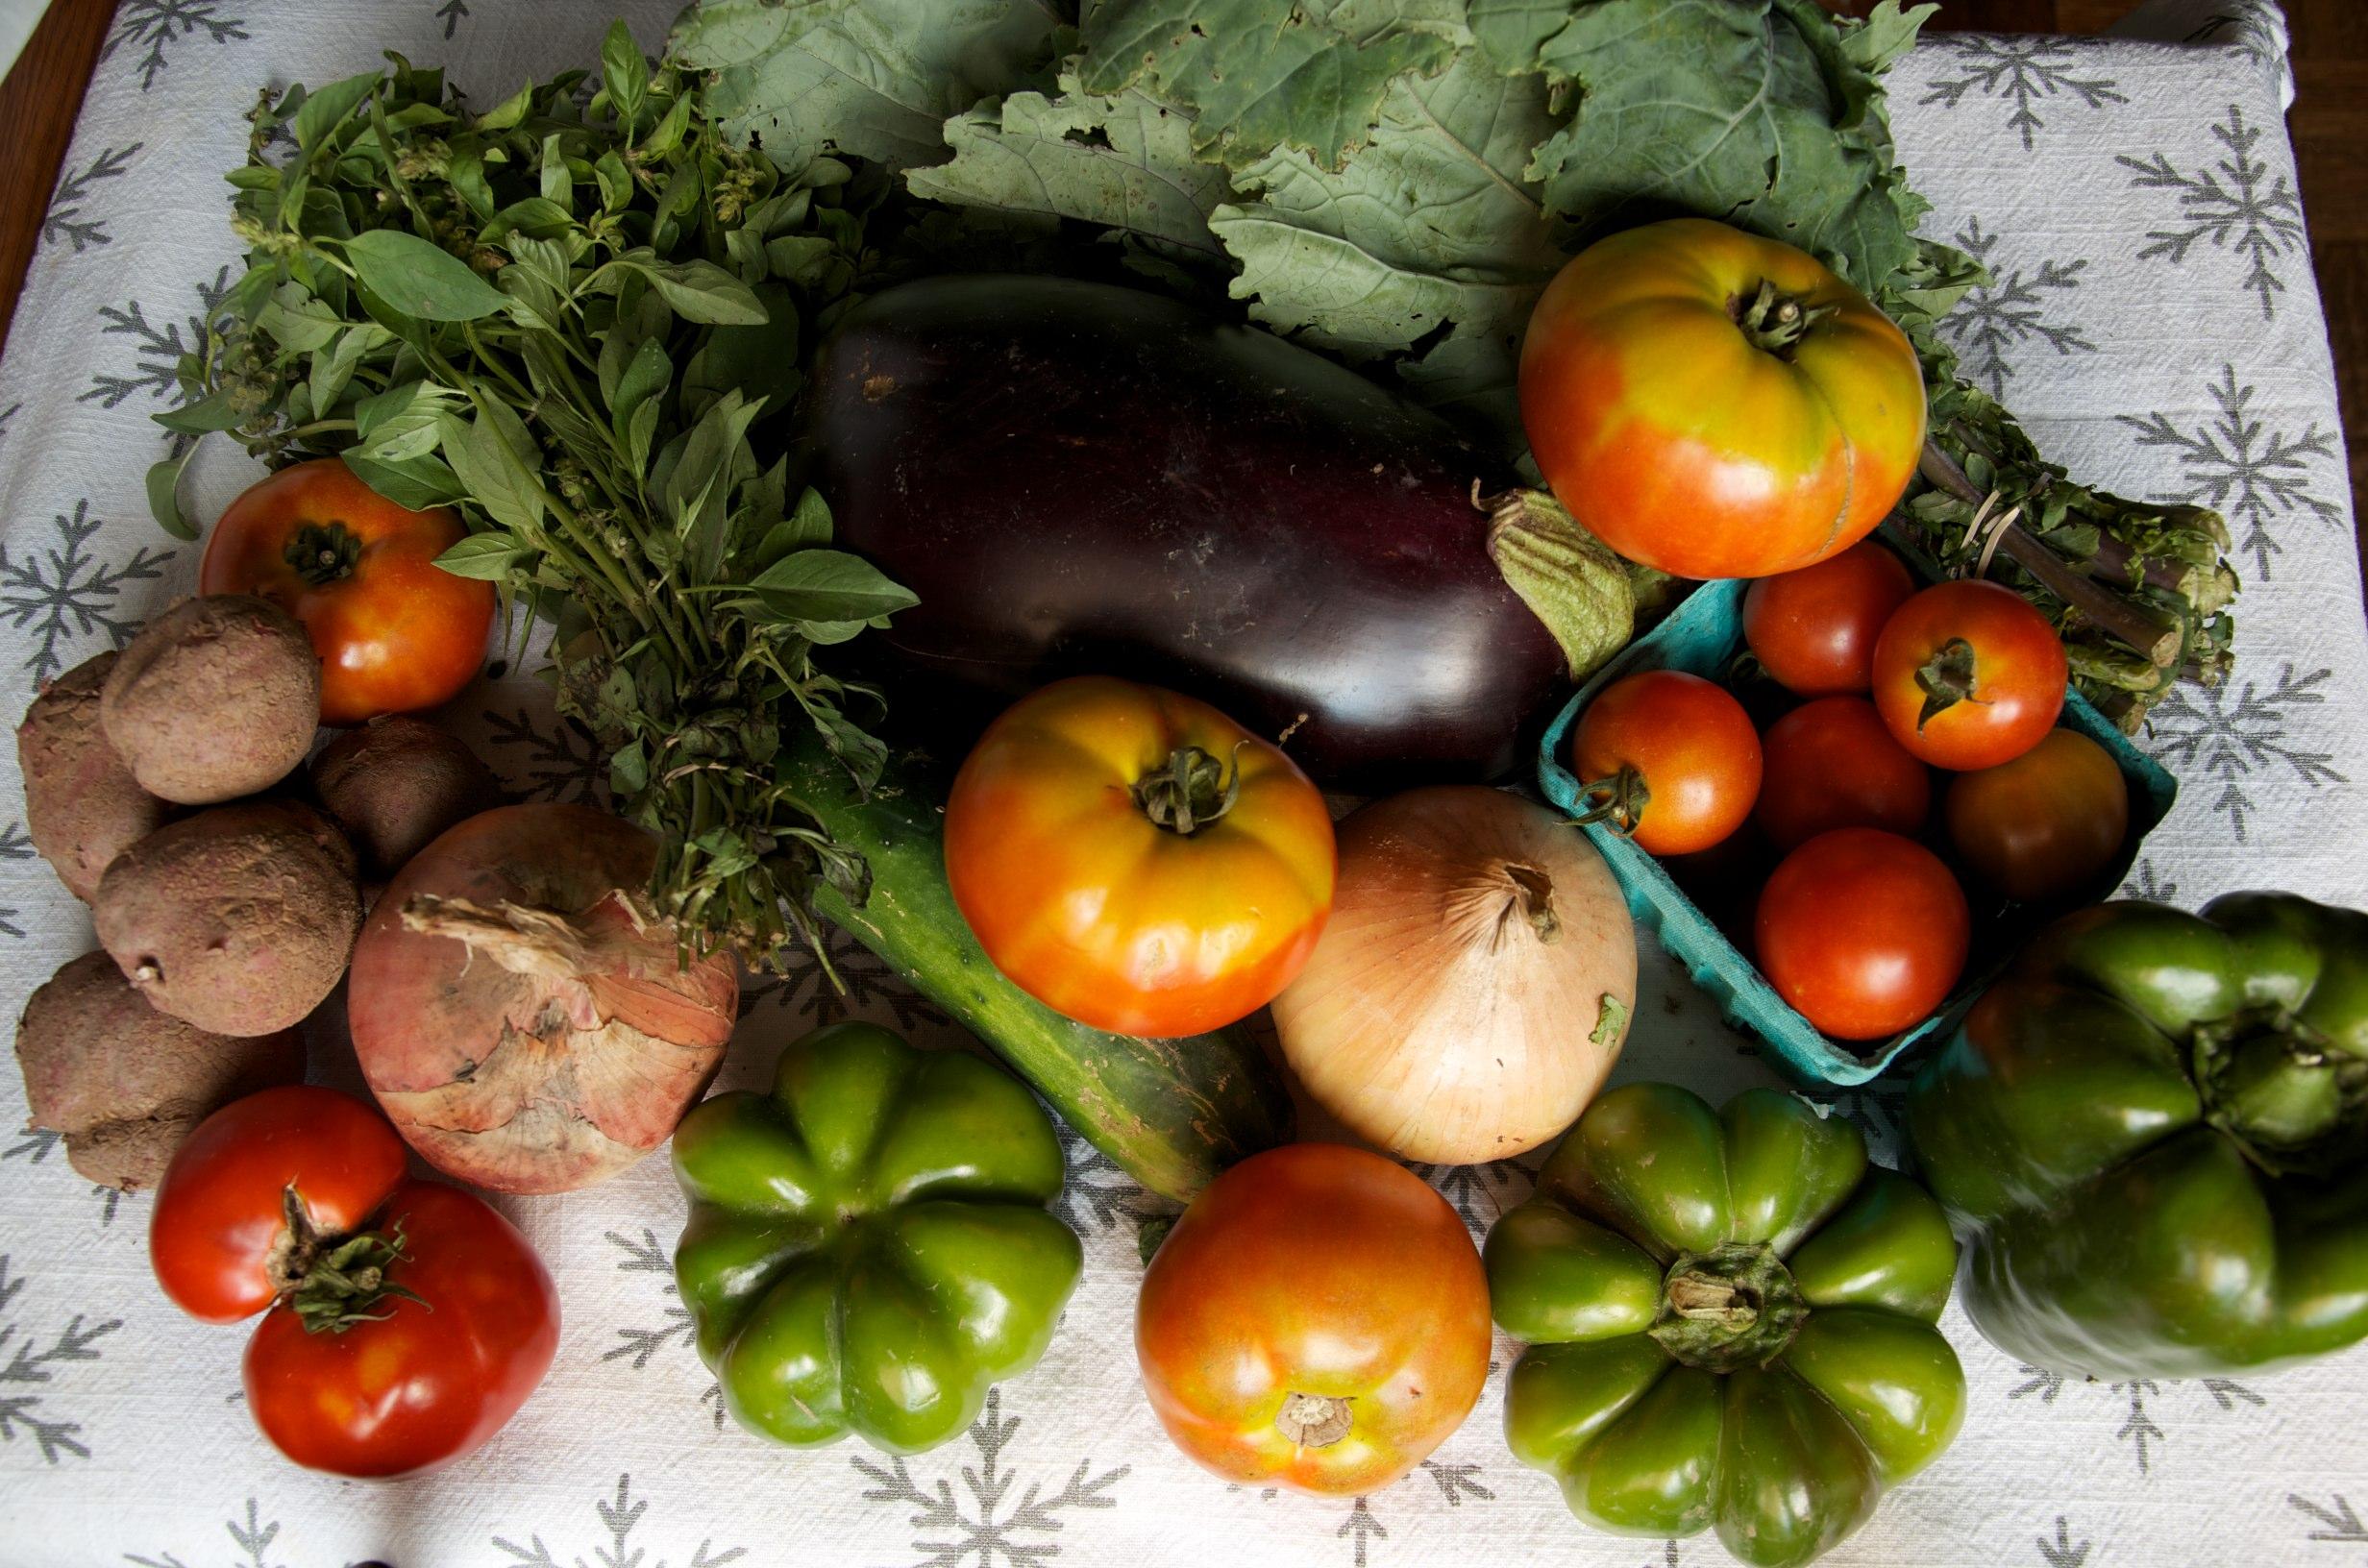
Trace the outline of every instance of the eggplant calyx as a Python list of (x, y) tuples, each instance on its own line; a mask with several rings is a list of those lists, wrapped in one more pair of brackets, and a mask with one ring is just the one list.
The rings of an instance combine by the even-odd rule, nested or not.
[(1788, 1348), (1810, 1310), (1788, 1267), (1766, 1244), (1729, 1241), (1704, 1253), (1680, 1255), (1665, 1276), (1660, 1312), (1646, 1332), (1673, 1358), (1683, 1364), (1720, 1374), (1771, 1362)]
[(307, 524), (297, 530), (283, 551), (284, 561), (306, 582), (314, 587), (325, 587), (354, 575), (361, 551), (361, 540), (340, 521), (327, 524)]
[(1583, 680), (1632, 639), (1636, 618), (1636, 592), (1627, 564), (1576, 520), (1549, 493), (1520, 488), (1489, 497), (1475, 480), (1471, 493), (1473, 504), (1490, 515), (1486, 548), (1506, 582), (1557, 641), (1573, 682)]
[(1916, 720), (1919, 734), (1929, 722), (1961, 702), (1981, 702), (1986, 699), (1977, 697), (1977, 662), (1975, 649), (1965, 638), (1954, 637), (1945, 641), (1916, 672), (1916, 684), (1925, 696)]
[(1241, 787), (1240, 753), (1246, 742), (1238, 743), (1225, 764), (1199, 747), (1186, 745), (1173, 749), (1166, 765), (1140, 777), (1132, 787), (1134, 800), (1155, 826), (1187, 838), (1222, 819), (1238, 800)]
[(407, 1258), (400, 1220), (384, 1235), (366, 1230), (344, 1236), (326, 1235), (315, 1226), (294, 1182), (284, 1188), (284, 1228), (268, 1262), (282, 1304), (291, 1311), (308, 1333), (343, 1333), (360, 1323), (382, 1320), (391, 1314), (390, 1298), (412, 1301), (432, 1311), (430, 1303), (390, 1278), (392, 1267)]
[(1729, 302), (1729, 314), (1754, 348), (1788, 362), (1797, 344), (1839, 307), (1834, 305), (1811, 306), (1807, 296), (1780, 292), (1771, 282), (1763, 280), (1755, 293), (1748, 298), (1739, 295)]

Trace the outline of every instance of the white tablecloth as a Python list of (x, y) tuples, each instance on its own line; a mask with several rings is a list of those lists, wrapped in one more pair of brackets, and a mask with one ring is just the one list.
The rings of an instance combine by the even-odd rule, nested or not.
[[(1000, 1390), (966, 1439), (903, 1461), (851, 1445), (792, 1454), (722, 1424), (667, 1268), (682, 1207), (662, 1159), (578, 1196), (506, 1203), (560, 1279), (565, 1336), (548, 1384), (497, 1441), (435, 1477), (381, 1486), (301, 1473), (260, 1442), (238, 1400), (241, 1332), (188, 1322), (158, 1296), (145, 1264), (146, 1200), (93, 1191), (43, 1135), (0, 1138), (0, 1562), (300, 1568), (352, 1562), (705, 1568), (725, 1562), (942, 1568), (1288, 1563), (1296, 1568), (1423, 1568), (1429, 1564), (1693, 1565), (1724, 1560), (1715, 1543), (1616, 1540), (1574, 1524), (1548, 1480), (1512, 1463), (1499, 1437), (1500, 1367), (1471, 1422), (1405, 1482), (1352, 1503), (1231, 1489), (1193, 1467), (1163, 1440), (1136, 1386), (1130, 1342), (1139, 1218), (1159, 1209), (1080, 1143), (1065, 1207), (1087, 1240), (1088, 1272), (1047, 1362)], [(1903, 153), (1945, 233), (1997, 272), (1951, 327), (1969, 362), (2084, 479), (2218, 505), (2233, 522), (2247, 581), (2233, 677), (2164, 702), (2146, 743), (2182, 779), (2182, 799), (2138, 864), (2136, 888), (2185, 904), (2247, 884), (2368, 903), (2368, 657), (2333, 380), (2282, 120), (2283, 24), (2267, 4), (2157, 0), (2142, 25), (2192, 44), (1971, 37), (1933, 38), (1899, 67), (1891, 86)], [(219, 174), (241, 159), (255, 88), (368, 69), (383, 47), (448, 65), (481, 102), (596, 53), (604, 6), (528, 0), (125, 0), (88, 97), (0, 373), (0, 687), (20, 706), (41, 680), (111, 645), (192, 581), (196, 553), (149, 525), (140, 485), (196, 315), (238, 271)], [(2081, 1384), (2020, 1369), (1949, 1317), (1971, 1384), (1963, 1437), (1830, 1561), (1857, 1565), (2331, 1565), (2368, 1563), (2368, 1351), (2260, 1382)], [(1714, 1097), (1769, 1074), (1655, 952), (1622, 1074), (1678, 1077)], [(0, 1012), (90, 943), (89, 924), (0, 806)], [(583, 738), (555, 724), (532, 684), (512, 680), (466, 698), (456, 716), (515, 785), (542, 796), (581, 796), (599, 771)], [(756, 987), (726, 1083), (751, 1080), (782, 1040), (844, 1009), (810, 970)], [(928, 1039), (944, 1025), (851, 947), (837, 954), (859, 1012)], [(1528, 1184), (1517, 1168), (1431, 1172), (1479, 1231)], [(253, 475), (227, 447), (195, 469), (195, 515), (208, 519)], [(1840, 1101), (1887, 1143), (1898, 1093), (1882, 1086)], [(654, 51), (672, 0), (626, 8)], [(0, 1072), (0, 1124), (22, 1124), (16, 1075)], [(315, 1048), (315, 1076), (353, 1082), (333, 1041)]]

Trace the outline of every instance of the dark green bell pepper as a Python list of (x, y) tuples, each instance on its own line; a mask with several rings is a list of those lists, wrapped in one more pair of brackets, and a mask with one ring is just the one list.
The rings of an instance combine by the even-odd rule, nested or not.
[(1082, 1267), (1077, 1237), (1045, 1207), (1061, 1189), (1064, 1160), (1048, 1118), (1022, 1085), (987, 1062), (959, 1052), (923, 1052), (877, 1026), (846, 1022), (810, 1033), (782, 1051), (771, 1094), (726, 1092), (698, 1105), (676, 1130), (674, 1169), (693, 1207), (675, 1257), (678, 1283), (728, 1410), (747, 1429), (796, 1446), (826, 1444), (851, 1432), (889, 1453), (918, 1453), (958, 1434), (977, 1416), (991, 1384), (1024, 1371), (1041, 1359)]
[(1495, 1226), (1483, 1250), (1496, 1320), (1529, 1345), (1510, 1374), (1506, 1407), (1507, 1437), (1517, 1459), (1556, 1475), (1576, 1515), (1617, 1533), (1680, 1537), (1713, 1527), (1735, 1556), (1769, 1568), (1809, 1562), (1865, 1522), (1886, 1488), (1928, 1464), (1958, 1433), (1965, 1389), (1958, 1359), (1935, 1325), (1949, 1293), (1957, 1251), (1940, 1208), (1914, 1182), (1869, 1164), (1861, 1132), (1775, 1090), (1749, 1090), (1717, 1112), (1684, 1088), (1631, 1084), (1597, 1098), (1542, 1169), (1536, 1193)]
[(2070, 916), (2042, 934), (1914, 1082), (1908, 1129), (1924, 1175), (1969, 1246), (1963, 1303), (1983, 1335), (2011, 1355), (2057, 1372), (2112, 1378), (2190, 1377), (2291, 1363), (2368, 1337), (2368, 916), (2273, 893), (2222, 896), (2198, 915), (2136, 901), (2105, 904)]

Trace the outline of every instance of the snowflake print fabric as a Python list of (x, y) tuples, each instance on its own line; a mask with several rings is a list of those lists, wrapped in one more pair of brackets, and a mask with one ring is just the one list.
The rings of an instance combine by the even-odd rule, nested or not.
[[(1512, 1461), (1502, 1432), (1507, 1339), (1470, 1421), (1400, 1483), (1334, 1500), (1227, 1487), (1170, 1446), (1140, 1395), (1131, 1327), (1144, 1255), (1178, 1213), (1069, 1131), (1058, 1213), (1082, 1238), (1086, 1271), (1048, 1354), (946, 1447), (914, 1456), (768, 1445), (728, 1419), (672, 1270), (686, 1208), (662, 1152), (592, 1191), (503, 1203), (554, 1270), (563, 1298), (562, 1348), (548, 1384), (487, 1448), (440, 1475), (367, 1488), (294, 1470), (264, 1448), (240, 1397), (239, 1331), (194, 1324), (165, 1307), (145, 1273), (149, 1198), (97, 1190), (70, 1170), (57, 1136), (27, 1128), (16, 1074), (0, 1071), (0, 1568), (1722, 1568), (1714, 1541), (1613, 1538), (1576, 1525), (1550, 1479)], [(2218, 687), (2176, 690), (2137, 740), (2180, 778), (2178, 808), (2139, 853), (2126, 894), (2186, 905), (2262, 884), (2368, 906), (2368, 660), (2342, 432), (2281, 103), (2286, 28), (2266, 0), (2146, 0), (2146, 38), (1928, 37), (1889, 78), (1889, 110), (1910, 181), (1935, 204), (1921, 233), (1977, 257), (1989, 274), (1940, 328), (1974, 381), (2010, 404), (2051, 457), (2120, 493), (2219, 508), (2245, 580), (2233, 671)], [(153, 421), (240, 260), (218, 197), (249, 136), (242, 112), (264, 84), (324, 83), (378, 66), (384, 49), (450, 70), (479, 107), (598, 54), (611, 6), (532, 0), (121, 0), (71, 148), (47, 191), (38, 250), (0, 372), (0, 667), (19, 711), (42, 681), (126, 639), (194, 582), (200, 553), (149, 524), (141, 474), (170, 444)], [(2088, 1384), (2038, 1374), (1990, 1348), (1954, 1307), (1942, 1320), (1968, 1376), (1966, 1430), (1824, 1568), (2313, 1568), (2368, 1562), (2368, 1355), (2259, 1379)], [(947, 1050), (977, 1044), (852, 940), (842, 937), (750, 980), (719, 1088), (757, 1087), (784, 1042), (821, 1023), (861, 1018)], [(443, 714), (519, 798), (606, 802), (606, 758), (553, 709), (531, 639)], [(1649, 939), (1640, 943), (1639, 1012), (1620, 1077), (1678, 1079), (1717, 1104), (1776, 1073)], [(87, 916), (32, 853), (13, 775), (0, 782), (0, 1010), (9, 1011), (89, 941)], [(1541, 1152), (1513, 1163), (1419, 1168), (1479, 1239), (1529, 1191)], [(1888, 1078), (1813, 1098), (1896, 1160), (1905, 1095)], [(210, 522), (257, 472), (212, 439), (187, 472), (185, 511)], [(656, 54), (680, 0), (621, 0), (639, 44)], [(353, 1085), (342, 1042), (321, 1039), (314, 1075)], [(1311, 1113), (1303, 1136), (1340, 1136)]]

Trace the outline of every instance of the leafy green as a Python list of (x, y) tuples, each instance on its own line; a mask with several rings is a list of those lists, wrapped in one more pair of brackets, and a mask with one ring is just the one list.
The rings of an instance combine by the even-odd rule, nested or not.
[[(848, 706), (870, 719), (873, 694), (831, 677), (811, 657), (914, 603), (912, 595), (828, 544), (828, 512), (811, 492), (793, 493), (786, 457), (802, 357), (872, 264), (865, 228), (893, 193), (884, 173), (819, 156), (791, 168), (741, 150), (722, 131), (695, 75), (648, 63), (621, 23), (604, 44), (600, 86), (581, 110), (571, 72), (471, 117), (434, 73), (393, 58), (391, 70), (261, 102), (249, 163), (234, 174), (234, 228), (248, 242), (250, 270), (182, 373), (191, 400), (162, 422), (184, 435), (224, 429), (272, 462), (333, 453), (379, 492), (406, 505), (457, 504), (476, 529), (440, 559), (447, 571), (490, 582), (555, 624), (551, 671), (561, 711), (587, 725), (605, 749), (622, 814), (656, 832), (661, 847), (650, 903), (697, 950), (730, 943), (755, 963), (814, 933), (805, 899), (818, 881), (859, 895), (865, 870), (801, 807), (782, 772), (782, 724), (802, 723), (869, 789), (886, 757)], [(159, 521), (179, 530), (178, 457), (149, 476)], [(284, 164), (266, 157), (269, 128), (287, 123), (299, 147)]]
[(942, 122), (1049, 63), (1067, 18), (1040, 0), (707, 0), (683, 13), (669, 43), (670, 57), (683, 68), (716, 73), (704, 95), (706, 110), (735, 142), (753, 139), (782, 167), (795, 169), (832, 150), (896, 166), (935, 162), (943, 158)]

